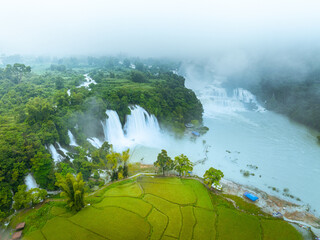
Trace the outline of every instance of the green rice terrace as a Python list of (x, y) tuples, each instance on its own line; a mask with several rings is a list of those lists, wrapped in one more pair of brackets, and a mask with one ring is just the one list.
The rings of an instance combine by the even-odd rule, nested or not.
[(68, 211), (62, 198), (42, 205), (37, 209), (31, 209), (20, 212), (11, 223), (13, 226), (20, 221), (25, 221), (24, 239), (33, 240), (72, 239), (89, 239), (93, 240), (108, 239), (202, 239), (221, 239), (225, 240), (232, 239), (261, 239), (266, 240), (273, 239), (286, 240), (302, 239), (299, 233), (289, 224), (264, 213), (253, 204), (248, 203), (239, 197), (218, 194), (208, 191), (204, 185), (197, 180), (189, 179), (139, 176), (140, 177), (111, 184), (86, 197), (87, 206), (76, 214)]

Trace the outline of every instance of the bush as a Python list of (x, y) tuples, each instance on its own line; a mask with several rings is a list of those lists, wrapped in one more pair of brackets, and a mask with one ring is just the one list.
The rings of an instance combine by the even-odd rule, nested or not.
[(143, 73), (139, 71), (132, 71), (131, 74), (131, 79), (133, 82), (142, 83), (148, 82), (148, 81)]

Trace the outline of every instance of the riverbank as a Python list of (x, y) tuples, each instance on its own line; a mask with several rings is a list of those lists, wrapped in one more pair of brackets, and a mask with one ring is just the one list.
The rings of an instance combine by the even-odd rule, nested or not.
[[(271, 215), (280, 211), (285, 221), (297, 223), (301, 230), (310, 228), (314, 234), (318, 237), (320, 237), (320, 219), (316, 217), (312, 214), (308, 212), (308, 207), (289, 202), (268, 194), (262, 190), (252, 187), (239, 184), (222, 178), (221, 183), (224, 194), (229, 194), (241, 197), (243, 197), (243, 193), (247, 191), (254, 193), (255, 195), (259, 197), (259, 200), (254, 204), (261, 208), (261, 210)], [(250, 202), (250, 201), (244, 198), (246, 201)]]
[[(280, 212), (285, 220), (289, 222), (296, 223), (296, 227), (300, 229), (301, 232), (307, 232), (309, 227), (316, 236), (320, 237), (320, 219), (310, 213), (308, 207), (304, 205), (299, 205), (279, 198), (268, 194), (261, 190), (252, 186), (243, 185), (229, 180), (223, 179), (220, 182), (222, 186), (222, 194), (227, 194), (234, 195), (240, 197), (246, 201), (257, 206), (261, 208), (262, 211), (268, 214), (272, 215), (275, 213)], [(253, 203), (245, 198), (243, 197), (243, 193), (247, 191), (254, 193), (254, 194), (260, 198), (257, 202)], [(152, 164), (138, 164), (136, 171), (136, 173), (143, 174), (139, 170), (149, 169), (149, 171), (152, 169), (154, 173), (156, 170)], [(196, 179), (202, 182), (201, 178), (196, 177)], [(174, 174), (171, 176), (175, 176)]]

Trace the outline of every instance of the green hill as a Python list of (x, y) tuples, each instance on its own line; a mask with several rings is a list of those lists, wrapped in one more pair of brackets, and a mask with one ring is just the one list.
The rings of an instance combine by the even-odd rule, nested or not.
[(26, 227), (24, 231), (24, 239), (32, 240), (75, 239), (180, 239), (186, 240), (191, 239), (226, 239), (277, 239), (286, 240), (302, 239), (298, 232), (289, 224), (262, 213), (257, 207), (240, 199), (234, 198), (239, 204), (237, 208), (222, 195), (209, 192), (198, 180), (173, 178), (139, 177), (135, 179), (114, 183), (86, 198), (90, 204), (78, 213), (68, 212), (63, 202), (50, 202), (38, 209), (20, 213), (12, 223), (13, 225), (18, 221), (26, 221)]

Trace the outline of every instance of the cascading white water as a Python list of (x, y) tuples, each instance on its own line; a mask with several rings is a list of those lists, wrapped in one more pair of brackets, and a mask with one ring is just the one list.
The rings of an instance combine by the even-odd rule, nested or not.
[(71, 96), (71, 90), (69, 88), (67, 91), (68, 96)]
[(26, 176), (24, 181), (26, 186), (27, 186), (27, 190), (29, 190), (33, 188), (39, 188), (39, 187), (31, 173), (30, 173)]
[(229, 114), (235, 112), (240, 112), (245, 111), (245, 108), (243, 104), (238, 100), (234, 98), (229, 97), (225, 89), (223, 88), (218, 87), (216, 86), (210, 85), (205, 88), (199, 91), (198, 97), (202, 103), (205, 110), (204, 115), (213, 117), (218, 114)]
[(87, 141), (96, 148), (101, 148), (101, 147), (103, 144), (104, 143), (97, 138), (93, 137), (91, 138), (87, 138)]
[(121, 151), (139, 144), (150, 146), (157, 144), (155, 140), (160, 134), (160, 128), (157, 120), (155, 116), (150, 114), (140, 106), (131, 106), (131, 115), (127, 115), (124, 130), (123, 129), (118, 115), (115, 111), (111, 110), (107, 110), (106, 113), (108, 116), (104, 124), (103, 122), (102, 124), (105, 136), (105, 140), (112, 144), (115, 151)]
[(68, 130), (68, 134), (70, 141), (70, 146), (79, 146), (76, 142), (75, 138), (70, 130)]
[(121, 151), (124, 147), (128, 147), (131, 145), (129, 141), (125, 138), (121, 123), (118, 115), (115, 111), (111, 110), (107, 110), (106, 113), (108, 116), (105, 123), (104, 131), (105, 137), (105, 141), (107, 141), (112, 144), (114, 149), (117, 151)]
[(240, 88), (238, 88), (233, 90), (233, 98), (239, 101), (244, 103), (253, 104), (256, 109), (256, 111), (265, 111), (265, 109), (261, 106), (259, 104), (256, 99), (256, 98), (252, 93), (247, 90)]
[(225, 88), (220, 87), (220, 83), (214, 82), (213, 84), (209, 85), (202, 89), (198, 93), (198, 97), (202, 103), (204, 108), (204, 115), (207, 117), (215, 117), (221, 114), (233, 114), (236, 112), (242, 112), (247, 111), (250, 103), (250, 110), (253, 110), (261, 112), (266, 111), (263, 107), (259, 105), (254, 95), (247, 90), (240, 88), (234, 89), (232, 96), (229, 96)]
[(61, 147), (61, 146), (57, 141), (57, 144), (59, 148), (59, 150), (63, 152), (66, 157), (67, 155), (67, 154), (69, 151)]
[(56, 149), (53, 145), (52, 143), (49, 147), (49, 150), (53, 159), (55, 163), (60, 162), (62, 159), (63, 161), (63, 156), (62, 156), (58, 153)]
[(91, 90), (89, 87), (90, 84), (95, 84), (95, 85), (97, 84), (92, 78), (87, 75), (89, 74), (84, 74), (85, 79), (86, 81), (80, 85), (79, 84), (78, 88), (83, 87), (88, 88), (88, 90)]
[(159, 135), (160, 129), (157, 119), (154, 115), (150, 115), (146, 110), (139, 106), (134, 106), (132, 107), (131, 108), (131, 115), (127, 115), (126, 123), (124, 129), (126, 133), (126, 137), (129, 139), (136, 141), (140, 143), (144, 143), (146, 141), (150, 140), (150, 135), (153, 135), (154, 139), (158, 133)]

